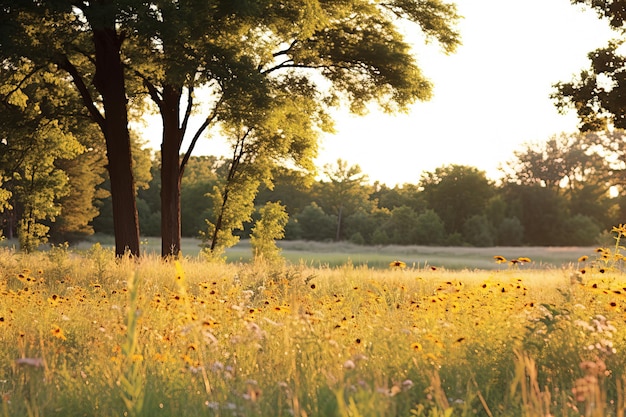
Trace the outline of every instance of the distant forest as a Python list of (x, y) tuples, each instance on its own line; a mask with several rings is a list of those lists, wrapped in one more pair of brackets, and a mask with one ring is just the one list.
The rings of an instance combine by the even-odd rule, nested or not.
[[(551, 138), (544, 143), (530, 144), (513, 153), (511, 160), (502, 165), (503, 179), (497, 183), (487, 178), (485, 172), (471, 166), (447, 165), (425, 173), (415, 182), (392, 187), (371, 182), (358, 166), (342, 160), (322, 168), (315, 179), (301, 171), (279, 168), (273, 171), (273, 189), (261, 184), (257, 189), (252, 217), (232, 233), (239, 237), (248, 238), (261, 207), (268, 202), (280, 202), (290, 217), (285, 228), (285, 240), (346, 241), (366, 245), (468, 245), (472, 246), (561, 245), (594, 245), (612, 226), (623, 222), (626, 217), (626, 199), (621, 191), (624, 180), (624, 155), (620, 153), (626, 142), (626, 137), (620, 130), (613, 133), (563, 135)], [(43, 227), (43, 234), (53, 242), (79, 241), (94, 233), (113, 234), (112, 210), (103, 158), (93, 150), (70, 160), (59, 158), (50, 166), (50, 173), (38, 185), (28, 181), (27, 170), (2, 186), (12, 188), (11, 208), (1, 213), (4, 237), (18, 235), (18, 226), (38, 204), (56, 207), (58, 214), (39, 219), (26, 227)], [(208, 156), (191, 157), (182, 180), (182, 236), (197, 237), (207, 230), (207, 221), (214, 222), (229, 164), (229, 160)], [(134, 150), (138, 212), (142, 236), (161, 236), (159, 156), (137, 145)], [(50, 193), (54, 180), (64, 192)], [(19, 191), (29, 186), (42, 188), (28, 193)]]

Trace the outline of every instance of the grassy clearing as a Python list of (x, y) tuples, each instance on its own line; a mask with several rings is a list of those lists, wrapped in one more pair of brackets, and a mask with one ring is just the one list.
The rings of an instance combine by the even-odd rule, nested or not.
[[(493, 256), (500, 255), (510, 259), (522, 256), (529, 257), (533, 260), (532, 268), (552, 268), (571, 267), (580, 256), (591, 253), (596, 248), (582, 247), (500, 247), (490, 248), (456, 247), (406, 246), (362, 246), (344, 242), (279, 241), (278, 245), (282, 250), (282, 256), (292, 265), (304, 264), (313, 267), (337, 267), (350, 263), (355, 266), (386, 269), (391, 261), (398, 259), (415, 268), (426, 268), (430, 266), (452, 270), (495, 269), (502, 269), (507, 267), (493, 263)], [(248, 240), (244, 240), (226, 251), (227, 260), (232, 263), (249, 262), (252, 257), (252, 250)], [(182, 251), (184, 255), (193, 258), (197, 257), (200, 251), (200, 240), (191, 238), (182, 238)], [(143, 238), (142, 249), (146, 254), (155, 255), (160, 253), (160, 238)], [(106, 247), (114, 247), (113, 237), (97, 236), (94, 241), (82, 243), (73, 249), (85, 252), (95, 241)]]
[(414, 268), (386, 270), (350, 265), (314, 268), (305, 264), (275, 268), (263, 264), (209, 263), (187, 257), (179, 263), (165, 263), (153, 255), (137, 261), (115, 260), (110, 250), (97, 245), (80, 255), (57, 247), (46, 253), (24, 255), (0, 248), (0, 390), (3, 416), (39, 415), (56, 416), (338, 416), (580, 416), (623, 416), (626, 373), (625, 277), (616, 267), (623, 261), (608, 257), (582, 273), (576, 268), (482, 270), (478, 271)]

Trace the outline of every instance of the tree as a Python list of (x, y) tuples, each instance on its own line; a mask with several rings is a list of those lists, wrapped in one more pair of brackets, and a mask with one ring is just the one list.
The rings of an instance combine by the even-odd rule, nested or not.
[(364, 187), (368, 177), (362, 173), (361, 169), (358, 165), (348, 166), (347, 162), (339, 158), (334, 165), (328, 164), (324, 165), (324, 173), (329, 181), (327, 182), (321, 181), (317, 186), (318, 189), (317, 194), (320, 205), (328, 213), (337, 217), (337, 223), (335, 229), (335, 240), (339, 241), (343, 239), (343, 231), (345, 218), (360, 208), (370, 212), (373, 205), (369, 198), (369, 187)]
[(288, 221), (288, 216), (284, 206), (277, 202), (269, 202), (259, 210), (261, 217), (255, 224), (253, 228), (250, 240), (253, 250), (254, 259), (261, 259), (271, 263), (278, 263), (281, 259), (280, 254), (281, 250), (276, 245), (275, 240), (284, 238), (285, 232), (285, 227)]
[(226, 248), (233, 246), (239, 241), (239, 236), (234, 235), (233, 231), (237, 229), (242, 230), (245, 222), (251, 221), (254, 208), (254, 197), (259, 186), (260, 182), (254, 165), (246, 162), (245, 142), (236, 148), (234, 156), (227, 164), (228, 170), (227, 175), (219, 179), (218, 184), (214, 186), (210, 196), (213, 201), (213, 219), (205, 221), (208, 227), (206, 232), (201, 232), (205, 252), (212, 258), (218, 258)]
[(624, 90), (626, 86), (626, 57), (620, 53), (620, 48), (623, 43), (626, 32), (624, 6), (622, 1), (571, 0), (572, 4), (583, 4), (595, 10), (600, 18), (604, 18), (617, 35), (617, 39), (610, 41), (607, 46), (588, 53), (591, 67), (581, 71), (579, 76), (568, 82), (560, 82), (554, 85), (555, 90), (552, 96), (557, 107), (564, 112), (572, 108), (578, 113), (580, 131), (603, 131), (611, 127), (622, 129), (626, 128), (626, 100), (624, 100)]
[[(5, 179), (3, 187), (10, 192), (10, 210), (4, 215), (9, 238), (17, 230), (21, 248), (26, 251), (31, 251), (47, 240), (49, 228), (45, 221), (52, 221), (61, 214), (60, 199), (71, 192), (68, 177), (69, 171), (62, 170), (63, 161), (69, 161), (88, 150), (77, 138), (91, 135), (86, 124), (82, 123), (74, 105), (76, 101), (72, 91), (67, 91), (67, 82), (52, 76), (50, 72), (40, 71), (27, 82), (19, 83), (24, 74), (32, 71), (32, 66), (27, 62), (13, 71), (0, 74), (0, 94), (2, 110), (0, 117), (0, 177)], [(12, 93), (11, 86), (15, 88), (19, 85), (20, 94)]]
[(301, 235), (303, 239), (308, 240), (322, 241), (327, 240), (332, 240), (334, 235), (336, 223), (335, 217), (325, 213), (323, 209), (314, 202), (307, 206), (298, 214), (297, 219), (301, 229)]
[(482, 214), (489, 200), (494, 193), (493, 185), (487, 178), (485, 172), (473, 167), (458, 165), (451, 165), (438, 168), (433, 172), (427, 172), (423, 174), (420, 183), (428, 206), (436, 212), (444, 223), (448, 234), (462, 233), (463, 226), (470, 217)]
[[(150, 149), (145, 147), (145, 143), (131, 131), (131, 154), (133, 163), (132, 167), (134, 182), (134, 195), (143, 198), (150, 194), (159, 193), (159, 188), (158, 183), (154, 184), (152, 176), (153, 168), (151, 161), (152, 157)], [(111, 190), (111, 182), (106, 174), (106, 181), (102, 184), (97, 203), (100, 214), (94, 219), (93, 225), (96, 232), (107, 234), (115, 234), (114, 217)], [(149, 207), (149, 211), (153, 214), (152, 207), (148, 201), (148, 206), (142, 204), (142, 209)], [(146, 229), (156, 230), (155, 236), (159, 235), (159, 229), (151, 226)], [(150, 214), (144, 212), (142, 217), (150, 217)], [(152, 192), (147, 191), (150, 187), (154, 187)]]
[(285, 206), (291, 217), (301, 212), (303, 208), (312, 202), (314, 198), (311, 192), (311, 187), (313, 180), (309, 174), (301, 170), (291, 169), (287, 167), (277, 167), (273, 172), (273, 183), (271, 187), (267, 187), (262, 184), (256, 197), (255, 204), (262, 205), (270, 201), (281, 201)]
[(551, 138), (544, 143), (526, 145), (525, 149), (514, 153), (516, 159), (509, 162), (506, 181), (529, 186), (539, 186), (548, 188), (557, 194), (564, 196), (568, 201), (568, 208), (572, 215), (579, 214), (593, 217), (600, 224), (606, 223), (608, 209), (610, 204), (609, 189), (621, 174), (624, 165), (615, 162), (620, 161), (619, 151), (624, 145), (624, 139), (614, 132), (606, 133), (563, 134)]
[[(154, 75), (142, 76), (152, 98), (161, 112), (164, 130), (162, 146), (163, 204), (164, 227), (168, 224), (170, 229), (163, 231), (163, 247), (177, 248), (176, 216), (181, 211), (177, 201), (186, 158), (202, 131), (214, 121), (224, 117), (220, 111), (235, 104), (238, 109), (233, 120), (233, 113), (227, 110), (228, 119), (254, 127), (254, 119), (274, 97), (272, 86), (278, 81), (302, 99), (313, 98), (311, 110), (307, 113), (318, 126), (326, 125), (325, 106), (337, 102), (340, 96), (347, 100), (354, 112), (364, 112), (366, 102), (376, 101), (389, 111), (401, 109), (416, 99), (427, 99), (430, 95), (430, 85), (420, 72), (392, 21), (397, 18), (412, 21), (420, 25), (427, 37), (437, 39), (449, 53), (458, 45), (458, 35), (450, 27), (457, 18), (454, 6), (432, 0), (426, 6), (420, 2), (391, 1), (377, 7), (363, 2), (341, 5), (312, 1), (304, 8), (299, 1), (276, 3), (219, 3), (206, 8), (190, 7), (183, 3), (155, 7), (151, 4), (145, 15), (151, 16), (145, 44), (151, 45), (150, 52), (162, 69), (160, 77)], [(195, 134), (185, 157), (179, 160), (180, 147), (193, 106), (193, 89), (203, 85), (210, 85), (212, 110)], [(319, 91), (328, 89), (327, 82), (318, 87), (316, 80), (320, 75), (331, 83), (330, 95), (324, 97)], [(187, 90), (185, 111), (181, 112), (181, 97)], [(314, 137), (306, 133), (312, 146)]]
[(483, 214), (481, 215), (474, 215), (467, 219), (463, 226), (463, 237), (465, 241), (473, 246), (484, 247), (493, 246), (495, 230), (493, 230), (493, 225), (490, 223), (488, 218)]
[(507, 217), (502, 220), (497, 227), (497, 235), (496, 244), (502, 246), (519, 246), (523, 243), (524, 233), (524, 229), (520, 220), (516, 217)]
[(66, 73), (59, 78), (69, 77), (82, 98), (82, 102), (94, 122), (100, 127), (106, 142), (109, 174), (111, 189), (116, 246), (116, 255), (122, 255), (127, 250), (134, 255), (139, 255), (139, 233), (128, 123), (128, 95), (123, 58), (122, 47), (131, 32), (124, 30), (124, 20), (134, 19), (131, 2), (57, 0), (49, 1), (0, 2), (1, 19), (11, 30), (4, 31), (0, 51), (0, 56), (4, 70), (15, 71), (22, 61), (33, 67), (12, 90), (9, 94), (17, 97), (26, 96), (21, 87), (28, 79), (41, 70), (50, 69), (50, 64)]
[[(527, 186), (510, 183), (506, 183), (503, 190), (509, 203), (511, 212), (510, 217), (518, 218), (523, 229), (524, 244), (539, 246), (554, 246), (567, 244), (565, 222), (570, 216), (566, 197), (554, 190), (538, 185)], [(510, 223), (507, 227), (514, 225)]]
[[(55, 164), (66, 173), (69, 187), (68, 194), (59, 200), (61, 210), (50, 230), (51, 240), (58, 243), (63, 242), (75, 242), (93, 234), (94, 230), (91, 221), (98, 216), (99, 211), (95, 204), (96, 199), (103, 195), (104, 190), (99, 187), (105, 179), (105, 158), (103, 146), (98, 143), (93, 146), (83, 143), (85, 151), (81, 154), (72, 159), (61, 159)], [(82, 135), (78, 140), (85, 141), (90, 139), (89, 135)], [(101, 142), (101, 137), (97, 131), (97, 142)]]
[(600, 154), (601, 144), (596, 134), (562, 134), (558, 136), (554, 136), (543, 143), (527, 144), (524, 149), (514, 152), (515, 159), (508, 162), (505, 172), (507, 181), (525, 185), (541, 185), (556, 191), (562, 190), (564, 191), (577, 189), (591, 182), (604, 184), (608, 191), (608, 179), (610, 170), (605, 156)]
[(414, 232), (415, 236), (415, 243), (421, 245), (439, 245), (443, 243), (445, 239), (445, 225), (439, 216), (430, 208), (419, 214), (416, 220), (416, 227)]
[(404, 206), (399, 206), (391, 210), (391, 217), (385, 226), (385, 230), (390, 239), (390, 241), (397, 244), (406, 245), (416, 244), (415, 231), (418, 225), (418, 216), (410, 207)]
[(407, 206), (411, 208), (417, 213), (419, 213), (426, 209), (426, 203), (419, 189), (418, 185), (406, 183), (401, 186), (395, 186), (392, 188), (376, 183), (374, 185), (374, 190), (370, 195), (370, 199), (377, 201), (378, 207), (383, 208), (387, 208), (391, 210), (396, 207)]

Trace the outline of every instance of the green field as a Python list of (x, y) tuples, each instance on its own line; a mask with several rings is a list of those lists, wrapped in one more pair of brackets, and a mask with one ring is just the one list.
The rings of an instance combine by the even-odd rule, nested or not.
[(165, 262), (155, 255), (136, 260), (114, 258), (112, 250), (99, 246), (72, 251), (63, 248), (27, 255), (0, 248), (0, 390), (3, 416), (315, 416), (322, 417), (391, 416), (623, 416), (626, 391), (626, 277), (621, 271), (623, 259), (618, 251), (592, 252), (586, 262), (567, 262), (583, 249), (498, 248), (498, 255), (510, 257), (526, 256), (571, 266), (540, 268), (542, 261), (520, 266), (499, 265), (499, 269), (451, 269), (427, 265), (443, 265), (449, 255), (453, 265), (461, 265), (461, 259), (475, 259), (493, 268), (490, 250), (423, 248), (392, 248), (364, 253), (342, 246), (344, 259), (377, 259), (381, 265), (395, 258), (407, 261), (407, 268), (375, 268), (349, 263), (330, 267), (330, 247), (293, 243), (284, 253), (319, 257), (321, 268), (311, 260), (277, 268), (258, 262), (210, 263), (196, 257), (183, 258), (179, 263)]
[[(335, 267), (350, 263), (355, 266), (366, 265), (371, 268), (387, 268), (391, 261), (400, 260), (413, 267), (422, 268), (431, 266), (453, 270), (474, 269), (504, 269), (507, 265), (498, 265), (493, 261), (493, 256), (499, 255), (509, 259), (520, 257), (530, 257), (534, 263), (525, 267), (538, 268), (558, 268), (574, 265), (580, 256), (592, 254), (595, 247), (500, 247), (490, 248), (456, 247), (406, 246), (362, 246), (344, 242), (335, 242), (329, 243), (297, 241), (280, 241), (277, 245), (282, 248), (282, 256), (294, 265), (303, 264), (315, 267)], [(248, 240), (243, 240), (236, 246), (227, 250), (226, 255), (228, 262), (248, 262), (252, 257), (252, 250)], [(197, 257), (201, 249), (199, 239), (182, 238), (182, 250), (184, 255), (193, 258)], [(160, 254), (160, 238), (143, 238), (142, 250), (151, 255)], [(85, 251), (96, 241), (109, 248), (114, 244), (113, 237), (100, 237), (93, 241), (80, 244), (76, 249)]]

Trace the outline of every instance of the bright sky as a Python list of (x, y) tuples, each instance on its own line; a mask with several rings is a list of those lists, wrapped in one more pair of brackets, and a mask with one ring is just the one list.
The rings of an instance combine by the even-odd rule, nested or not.
[(373, 113), (359, 118), (342, 115), (337, 120), (337, 134), (324, 138), (318, 160), (321, 165), (334, 162), (338, 156), (352, 164), (358, 164), (373, 182), (377, 180), (391, 185), (418, 182), (422, 172), (452, 163), (478, 167), (494, 180), (499, 176), (498, 166), (511, 159), (512, 152), (522, 148), (522, 143), (544, 141), (554, 134), (576, 131), (577, 121), (574, 112), (564, 116), (558, 113), (550, 98), (553, 84), (560, 81), (569, 81), (584, 68), (588, 67), (587, 53), (604, 45), (612, 36), (606, 23), (599, 20), (595, 12), (571, 5), (570, 0), (456, 0), (459, 12), (464, 17), (459, 26), (463, 44), (454, 55), (443, 55), (435, 44), (418, 47), (418, 63), (434, 84), (434, 96), (431, 101), (414, 105), (408, 115), (389, 116)]
[[(351, 165), (358, 164), (371, 181), (379, 181), (390, 185), (418, 182), (422, 173), (447, 164), (459, 164), (473, 166), (486, 171), (489, 178), (498, 179), (498, 167), (510, 159), (514, 151), (520, 149), (525, 142), (540, 142), (562, 132), (576, 132), (577, 121), (574, 113), (560, 116), (549, 97), (554, 83), (568, 80), (588, 66), (587, 53), (605, 44), (612, 36), (606, 23), (601, 21), (594, 12), (573, 5), (567, 0), (451, 0), (457, 3), (459, 14), (465, 17), (459, 24), (463, 44), (454, 55), (444, 55), (435, 43), (416, 45), (417, 60), (424, 73), (434, 83), (434, 98), (428, 102), (415, 104), (408, 114), (387, 115), (374, 111), (363, 117), (350, 116), (345, 110), (336, 114), (336, 134), (323, 136), (317, 161), (320, 167), (341, 158)], [(216, 154), (218, 147), (215, 139), (202, 138), (194, 154)]]

